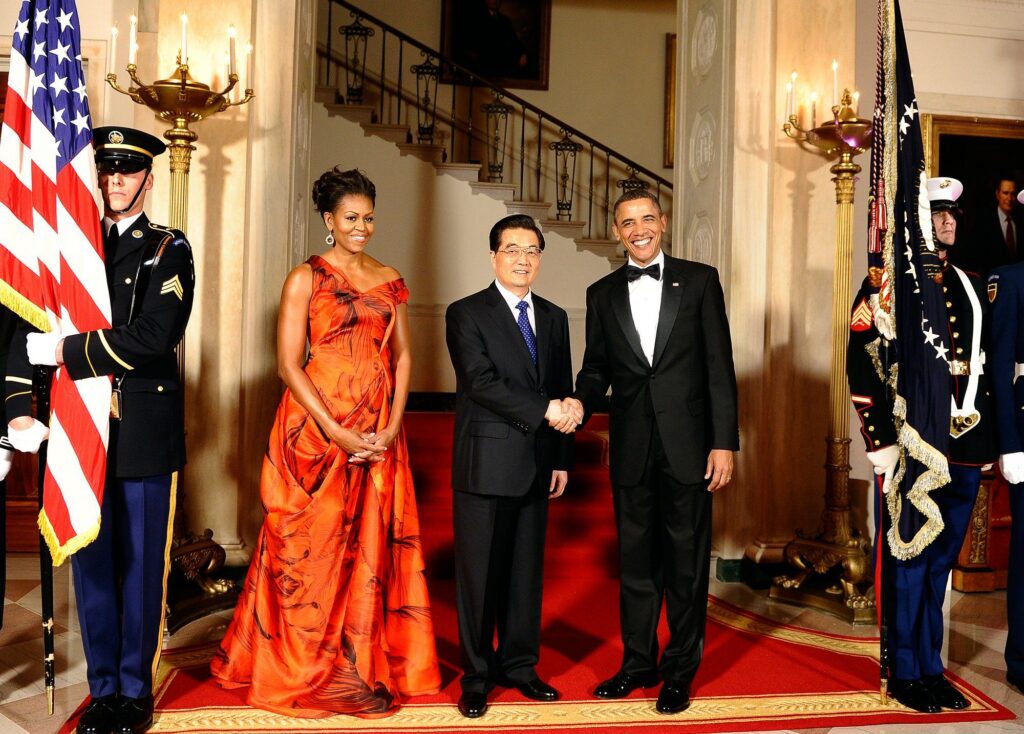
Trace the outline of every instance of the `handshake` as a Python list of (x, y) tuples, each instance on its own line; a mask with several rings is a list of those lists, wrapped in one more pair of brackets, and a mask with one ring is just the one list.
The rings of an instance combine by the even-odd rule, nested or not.
[(582, 424), (584, 416), (583, 404), (577, 399), (569, 397), (562, 400), (554, 400), (550, 401), (545, 417), (551, 427), (560, 432), (567, 434), (573, 433), (578, 426)]

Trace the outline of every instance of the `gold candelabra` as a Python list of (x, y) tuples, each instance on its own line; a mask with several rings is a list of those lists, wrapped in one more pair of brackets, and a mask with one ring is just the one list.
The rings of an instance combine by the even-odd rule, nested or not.
[(214, 92), (209, 85), (194, 80), (189, 74), (187, 59), (183, 62), (180, 53), (177, 58), (177, 68), (172, 76), (148, 85), (142, 83), (137, 76), (137, 65), (128, 63), (127, 71), (132, 83), (128, 90), (118, 86), (116, 73), (107, 73), (106, 80), (113, 89), (128, 96), (135, 102), (151, 109), (159, 119), (172, 123), (173, 127), (164, 132), (164, 136), (169, 142), (168, 149), (170, 160), (171, 184), (170, 227), (187, 232), (188, 206), (188, 179), (191, 157), (198, 134), (188, 126), (231, 107), (247, 104), (254, 97), (253, 88), (246, 88), (243, 99), (231, 102), (230, 95), (239, 80), (237, 73), (231, 72), (228, 77), (228, 83), (223, 91)]
[[(134, 60), (136, 20), (133, 15), (131, 50), (127, 71), (132, 83), (127, 90), (118, 86), (116, 73), (109, 72), (105, 78), (112, 88), (152, 110), (158, 118), (173, 125), (163, 133), (168, 142), (171, 180), (170, 226), (187, 233), (188, 211), (188, 180), (192, 155), (198, 135), (189, 125), (232, 107), (247, 104), (254, 96), (253, 88), (247, 87), (241, 100), (233, 101), (229, 98), (239, 79), (234, 70), (234, 29), (229, 30), (231, 63), (227, 86), (218, 93), (209, 86), (190, 77), (187, 59), (180, 50), (172, 76), (146, 85), (139, 80)], [(176, 521), (170, 563), (199, 588), (188, 593), (180, 585), (169, 587), (167, 627), (170, 632), (205, 614), (233, 606), (237, 598), (237, 585), (232, 581), (212, 577), (222, 566), (226, 558), (226, 551), (212, 539), (212, 530), (207, 529), (200, 535), (186, 531), (180, 521)], [(185, 339), (177, 345), (179, 381), (185, 385)], [(184, 494), (184, 482), (178, 482), (179, 508)], [(184, 48), (187, 18), (182, 16)], [(252, 72), (250, 47), (248, 74), (251, 84)], [(116, 42), (116, 30), (112, 30), (112, 40)]]
[[(846, 347), (848, 338), (851, 287), (853, 212), (855, 177), (862, 170), (853, 157), (870, 148), (872, 132), (871, 122), (857, 117), (850, 91), (845, 89), (839, 103), (832, 107), (832, 118), (819, 125), (808, 128), (801, 128), (797, 116), (791, 110), (782, 130), (805, 148), (830, 159), (839, 158), (830, 168), (836, 191), (836, 244), (834, 260), (831, 359), (829, 390), (829, 433), (826, 439), (825, 507), (822, 518), (822, 528), (815, 537), (806, 537), (798, 532), (785, 548), (785, 560), (794, 570), (792, 574), (774, 577), (769, 597), (830, 612), (856, 624), (874, 624), (874, 598), (869, 594), (871, 567), (869, 544), (851, 525), (849, 501), (849, 421), (850, 399), (846, 373)], [(824, 578), (817, 584), (810, 582), (815, 574)]]

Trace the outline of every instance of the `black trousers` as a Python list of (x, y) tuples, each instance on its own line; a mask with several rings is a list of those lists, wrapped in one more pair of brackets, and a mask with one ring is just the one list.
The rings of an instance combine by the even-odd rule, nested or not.
[[(687, 682), (693, 679), (701, 660), (704, 644), (710, 559), (712, 494), (707, 491), (707, 483), (685, 484), (675, 479), (655, 428), (641, 481), (635, 485), (613, 484), (613, 499), (618, 533), (620, 568), (620, 623), (624, 649), (622, 670), (634, 675), (645, 676), (659, 670), (663, 679)], [(663, 601), (666, 606), (670, 639), (658, 663), (657, 629)]]
[[(543, 561), (548, 502), (547, 494), (536, 484), (524, 497), (497, 497), (455, 491), (453, 497), (456, 597), (463, 672), (461, 687), (466, 692), (487, 692), (498, 678), (522, 684), (533, 679), (539, 657)], [(496, 631), (499, 644), (493, 645)]]

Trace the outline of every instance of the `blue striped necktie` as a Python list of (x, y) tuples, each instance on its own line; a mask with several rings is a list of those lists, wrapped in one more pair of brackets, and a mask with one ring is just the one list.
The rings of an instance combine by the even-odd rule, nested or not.
[(528, 317), (529, 302), (521, 301), (516, 305), (519, 312), (517, 323), (535, 365), (537, 362), (537, 348), (536, 339)]

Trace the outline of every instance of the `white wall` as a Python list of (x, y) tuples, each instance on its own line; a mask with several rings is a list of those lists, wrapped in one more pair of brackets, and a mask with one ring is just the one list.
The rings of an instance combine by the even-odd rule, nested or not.
[[(549, 90), (512, 90), (518, 95), (656, 173), (664, 175), (663, 156), (665, 34), (675, 31), (675, 0), (552, 0)], [(433, 48), (440, 49), (441, 0), (354, 0), (363, 10)], [(333, 27), (348, 21), (334, 12)]]
[(1024, 117), (1024, 2), (1001, 0), (903, 0), (901, 4), (911, 65), (921, 112), (987, 116)]

